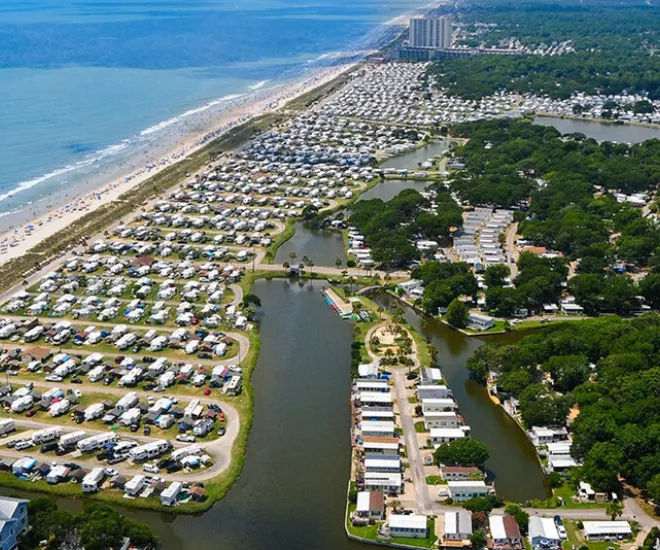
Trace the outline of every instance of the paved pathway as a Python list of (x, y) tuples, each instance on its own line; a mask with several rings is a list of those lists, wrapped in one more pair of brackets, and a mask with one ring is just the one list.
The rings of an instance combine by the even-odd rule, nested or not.
[[(204, 404), (216, 404), (221, 406), (226, 418), (226, 432), (224, 436), (212, 441), (199, 443), (214, 459), (214, 464), (208, 468), (183, 474), (165, 474), (161, 476), (169, 480), (190, 481), (202, 481), (210, 479), (222, 472), (229, 466), (232, 447), (240, 428), (240, 419), (238, 411), (227, 401), (210, 397), (182, 396), (171, 392), (167, 395), (174, 395), (178, 398), (187, 400), (198, 399)], [(144, 399), (148, 395), (159, 395), (137, 389), (126, 389), (114, 387), (104, 387), (100, 388), (92, 384), (55, 383), (17, 378), (12, 378), (12, 382), (23, 384), (35, 383), (36, 386), (55, 387), (63, 389), (77, 389), (94, 393), (99, 392), (121, 396), (132, 390)], [(4, 447), (0, 447), (0, 456), (39, 456), (45, 459), (49, 456), (32, 452), (37, 448), (22, 452), (15, 451)], [(55, 427), (52, 423), (15, 419), (16, 423), (40, 428)], [(83, 462), (102, 466), (95, 458), (85, 459), (73, 458), (64, 456), (62, 462)], [(119, 435), (128, 439), (163, 439), (155, 435), (148, 438), (130, 433)], [(129, 475), (134, 475), (140, 471), (124, 466), (120, 468), (113, 466), (118, 471), (126, 470)], [(92, 431), (81, 424), (77, 429)], [(177, 446), (182, 444), (178, 442), (172, 442)], [(61, 426), (67, 430), (66, 425)]]

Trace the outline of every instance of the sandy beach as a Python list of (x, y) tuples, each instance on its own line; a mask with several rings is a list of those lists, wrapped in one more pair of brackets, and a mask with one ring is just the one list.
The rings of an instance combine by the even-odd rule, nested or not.
[(288, 102), (352, 69), (357, 64), (353, 62), (331, 67), (320, 69), (313, 74), (290, 84), (279, 86), (230, 107), (213, 120), (208, 129), (181, 143), (172, 151), (156, 159), (146, 162), (142, 167), (95, 190), (72, 198), (64, 205), (16, 228), (0, 235), (0, 264), (22, 255), (45, 238), (61, 230), (90, 212), (110, 202), (117, 200), (122, 194), (139, 185), (164, 169), (186, 158), (229, 130), (253, 118), (265, 113), (285, 108)]
[[(269, 89), (257, 90), (247, 98), (238, 99), (221, 112), (210, 114), (201, 126), (204, 130), (191, 133), (165, 154), (160, 154), (151, 159), (147, 154), (140, 167), (104, 183), (95, 189), (85, 191), (71, 197), (67, 194), (60, 198), (60, 206), (38, 214), (30, 221), (15, 220), (17, 225), (0, 234), (0, 265), (25, 253), (45, 238), (62, 230), (72, 223), (105, 204), (116, 201), (120, 196), (166, 168), (183, 160), (226, 132), (253, 118), (268, 112), (284, 109), (288, 102), (330, 81), (355, 67), (359, 63), (353, 59), (372, 53), (368, 51), (344, 52), (348, 61), (329, 67), (321, 68), (291, 83), (275, 86)], [(437, 1), (409, 13), (400, 15), (386, 22), (387, 26), (404, 26), (411, 14), (427, 11), (438, 5)]]

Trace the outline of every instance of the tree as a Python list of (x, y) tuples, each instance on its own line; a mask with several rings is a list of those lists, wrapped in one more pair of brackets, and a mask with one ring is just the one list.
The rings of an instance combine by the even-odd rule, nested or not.
[(288, 255), (291, 261), (291, 263), (292, 265), (297, 257), (297, 255), (295, 251), (291, 251)]
[(552, 356), (543, 366), (543, 370), (551, 375), (553, 379), (555, 388), (559, 391), (564, 392), (568, 392), (572, 390), (576, 387), (586, 382), (589, 378), (590, 371), (588, 357), (581, 355)]
[(343, 262), (340, 258), (336, 258), (335, 260), (335, 264), (337, 268), (338, 269), (342, 267)]
[(261, 302), (260, 298), (256, 295), (251, 293), (249, 293), (244, 296), (243, 301), (243, 302), (245, 306), (253, 305), (257, 307), (261, 307)]
[(503, 286), (506, 278), (510, 276), (511, 272), (509, 267), (504, 264), (496, 264), (487, 268), (484, 275), (484, 280), (486, 284), (489, 288), (499, 286)]
[(493, 310), (497, 316), (508, 317), (513, 315), (524, 305), (523, 298), (519, 290), (515, 288), (505, 288), (497, 286), (487, 288), (486, 297), (486, 304), (489, 310)]
[(646, 299), (651, 307), (657, 310), (660, 310), (660, 273), (649, 273), (640, 281), (639, 285), (641, 293)]
[(520, 401), (522, 419), (528, 427), (537, 426), (547, 426), (560, 424), (564, 424), (571, 405), (570, 399), (555, 393), (550, 390), (542, 382), (529, 385), (521, 394)]
[(646, 491), (649, 497), (654, 501), (656, 508), (660, 507), (660, 474), (656, 474), (647, 484), (647, 489)]
[(597, 442), (593, 446), (586, 454), (582, 470), (585, 480), (589, 482), (596, 491), (611, 493), (616, 491), (619, 485), (618, 476), (622, 462), (623, 454), (621, 449), (613, 443), (605, 442)]
[(472, 438), (462, 438), (440, 446), (435, 450), (434, 457), (436, 461), (439, 465), (460, 466), (475, 466), (482, 469), (489, 457), (489, 452), (484, 443)]
[(547, 478), (549, 486), (553, 489), (563, 487), (564, 481), (560, 473), (553, 471), (548, 474)]
[(470, 537), (471, 548), (474, 550), (481, 550), (487, 547), (487, 540), (485, 535), (482, 530), (478, 530), (473, 533)]
[(465, 303), (455, 298), (448, 306), (446, 315), (445, 317), (448, 323), (453, 326), (459, 328), (466, 328), (469, 314), (469, 308)]
[(623, 514), (624, 508), (623, 504), (617, 500), (613, 500), (607, 503), (606, 510), (606, 514), (611, 517), (611, 520), (614, 521)]
[(505, 513), (513, 516), (516, 521), (522, 534), (524, 537), (527, 533), (529, 518), (529, 514), (518, 505), (516, 504), (508, 504), (505, 509)]

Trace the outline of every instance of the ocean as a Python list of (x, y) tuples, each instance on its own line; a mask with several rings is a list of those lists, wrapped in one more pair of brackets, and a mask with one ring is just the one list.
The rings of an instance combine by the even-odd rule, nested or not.
[(344, 54), (376, 46), (391, 37), (392, 30), (382, 23), (426, 4), (419, 0), (54, 0), (2, 0), (0, 8), (0, 229), (65, 202), (68, 198), (133, 170), (161, 152), (165, 153), (186, 136), (201, 131), (216, 112), (322, 68), (337, 62)]

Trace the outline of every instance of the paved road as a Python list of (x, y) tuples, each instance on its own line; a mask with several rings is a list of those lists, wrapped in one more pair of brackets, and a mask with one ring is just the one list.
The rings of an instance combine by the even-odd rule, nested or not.
[[(55, 322), (59, 320), (69, 322), (75, 326), (86, 327), (92, 325), (98, 327), (113, 328), (120, 324), (53, 318), (39, 318), (44, 322), (48, 321)], [(233, 332), (225, 332), (224, 334), (239, 343), (239, 355), (241, 359), (245, 358), (249, 350), (249, 340), (244, 334)], [(233, 357), (225, 359), (220, 358), (211, 360), (200, 359), (195, 356), (190, 356), (190, 362), (207, 365), (227, 365), (236, 364), (238, 357)], [(48, 347), (72, 354), (89, 355), (98, 351), (88, 348), (64, 348), (54, 345), (46, 345)], [(105, 356), (110, 357), (125, 356), (139, 358), (150, 354), (149, 349), (145, 348), (142, 353), (118, 352), (98, 352)], [(175, 332), (176, 328), (160, 326), (131, 324), (126, 326), (135, 329), (150, 330), (154, 329), (163, 332)], [(0, 343), (0, 347), (11, 348), (19, 347), (23, 349), (42, 345), (38, 343), (28, 344), (16, 342), (5, 341)], [(1, 315), (2, 318), (20, 321), (32, 318), (27, 316), (13, 315)], [(188, 360), (168, 357), (172, 361), (178, 362)]]
[(424, 473), (423, 462), (418, 443), (413, 419), (410, 411), (405, 384), (405, 373), (400, 370), (394, 370), (393, 375), (394, 387), (399, 409), (401, 422), (404, 434), (404, 439), (406, 444), (409, 464), (415, 492), (418, 512), (423, 513), (433, 513), (433, 507), (434, 503), (429, 494), (426, 478)]
[[(516, 221), (507, 228), (505, 240), (505, 251), (507, 259), (514, 258), (517, 262), (519, 255), (518, 249), (515, 244), (515, 239), (517, 232), (518, 224)], [(511, 271), (511, 277), (512, 279), (516, 277), (518, 272), (517, 263), (512, 263), (509, 261), (508, 265)]]
[[(229, 466), (232, 446), (239, 432), (240, 426), (240, 419), (238, 411), (227, 401), (215, 398), (176, 395), (177, 398), (190, 400), (199, 399), (202, 404), (216, 404), (221, 406), (226, 418), (226, 432), (224, 436), (213, 441), (199, 443), (214, 459), (214, 464), (209, 468), (184, 474), (162, 474), (167, 479), (183, 481), (203, 481), (214, 477), (223, 471)], [(157, 396), (151, 392), (147, 392), (137, 389), (125, 389), (113, 387), (104, 387), (100, 388), (92, 384), (82, 384), (54, 383), (42, 381), (36, 381), (18, 378), (12, 378), (12, 382), (19, 384), (35, 383), (36, 386), (53, 387), (64, 389), (78, 389), (84, 392), (97, 393), (101, 391), (106, 394), (123, 395), (129, 391), (133, 391), (144, 399), (148, 395)], [(23, 453), (0, 447), (0, 455), (5, 456), (19, 457), (29, 455), (40, 456), (45, 460), (48, 455), (35, 454), (33, 449)], [(53, 423), (42, 423), (12, 416), (17, 424), (41, 428), (54, 427)], [(149, 438), (130, 433), (118, 435), (131, 439), (163, 439), (156, 435)], [(94, 458), (87, 460), (77, 458), (73, 460), (68, 456), (63, 458), (63, 462), (82, 461), (100, 465)], [(96, 431), (81, 425), (70, 430), (81, 429), (91, 432)], [(128, 469), (124, 466), (130, 476), (139, 472), (134, 469)], [(177, 446), (183, 445), (179, 442), (172, 442)], [(63, 430), (68, 430), (67, 426), (62, 425)], [(171, 392), (166, 395), (174, 394)]]

